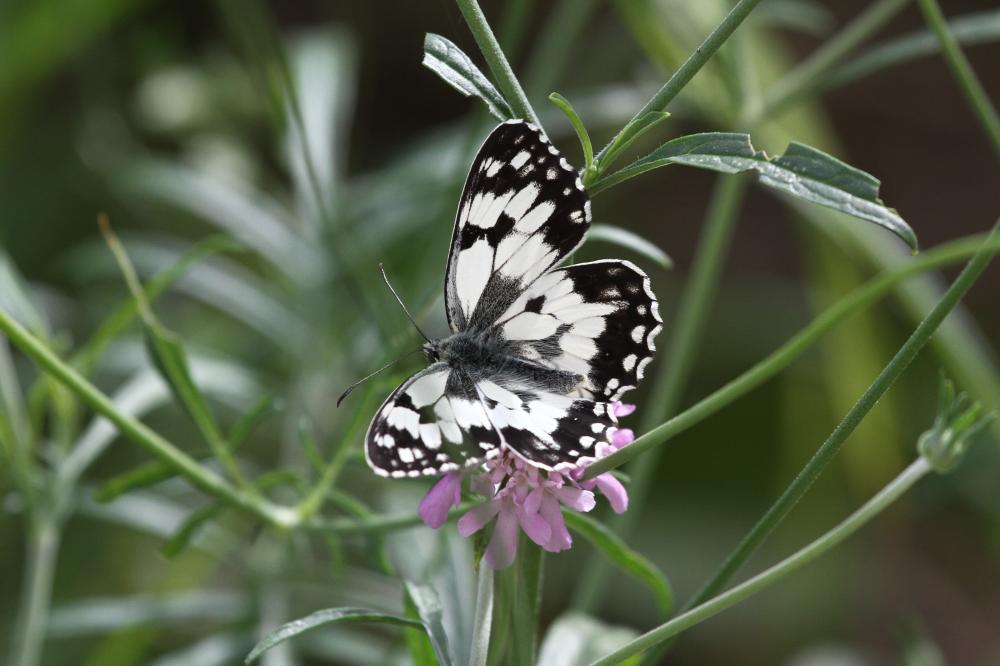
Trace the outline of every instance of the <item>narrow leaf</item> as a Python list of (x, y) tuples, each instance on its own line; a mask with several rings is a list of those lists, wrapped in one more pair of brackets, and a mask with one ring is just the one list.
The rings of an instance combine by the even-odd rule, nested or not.
[(587, 130), (582, 120), (568, 100), (558, 93), (553, 92), (549, 96), (549, 100), (559, 108), (567, 117), (574, 129), (581, 144), (585, 163), (584, 176), (584, 182), (587, 182), (587, 176), (593, 171), (593, 150), (592, 143)]
[(605, 172), (623, 151), (633, 144), (639, 137), (669, 117), (671, 113), (664, 111), (654, 111), (646, 114), (632, 121), (617, 135), (598, 167), (599, 172)]
[(451, 661), (448, 646), (448, 641), (443, 622), (443, 610), (437, 593), (428, 586), (407, 581), (406, 590), (418, 613), (429, 638), (440, 666), (451, 666)]
[(591, 241), (602, 241), (617, 245), (643, 256), (659, 265), (663, 269), (668, 270), (672, 268), (674, 264), (672, 259), (656, 245), (633, 232), (616, 226), (604, 224), (593, 224), (586, 240)]
[(673, 594), (668, 579), (652, 562), (633, 550), (619, 537), (602, 524), (582, 514), (571, 511), (564, 511), (563, 515), (568, 526), (586, 539), (597, 548), (612, 562), (624, 571), (631, 574), (649, 587), (654, 593), (661, 613), (666, 617), (670, 615), (673, 607)]
[(424, 627), (420, 622), (401, 616), (364, 608), (350, 607), (340, 607), (321, 610), (299, 619), (288, 622), (266, 636), (255, 646), (245, 659), (244, 663), (248, 664), (254, 661), (262, 654), (277, 645), (310, 630), (327, 624), (341, 622), (370, 622), (411, 627)]
[(611, 186), (650, 170), (669, 164), (681, 164), (731, 174), (755, 170), (762, 184), (804, 200), (821, 205), (876, 224), (896, 234), (916, 252), (917, 242), (915, 234), (894, 209), (886, 207), (878, 197), (879, 181), (872, 176), (814, 148), (796, 143), (791, 143), (783, 155), (773, 158), (753, 148), (748, 133), (706, 133), (683, 136), (669, 141), (650, 154), (596, 182), (589, 191), (593, 195)]
[(475, 96), (480, 98), (487, 106), (491, 114), (501, 121), (511, 119), (514, 115), (508, 103), (503, 96), (460, 48), (446, 38), (429, 32), (425, 37), (423, 64), (436, 73), (446, 82), (465, 96)]

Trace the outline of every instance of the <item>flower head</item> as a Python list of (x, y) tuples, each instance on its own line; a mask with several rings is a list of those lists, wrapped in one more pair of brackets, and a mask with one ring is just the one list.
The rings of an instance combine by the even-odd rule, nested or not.
[[(620, 482), (609, 472), (581, 481), (586, 465), (559, 472), (542, 470), (530, 464), (509, 449), (503, 449), (499, 455), (486, 462), (481, 471), (470, 478), (470, 489), (489, 498), (487, 502), (471, 509), (458, 520), (458, 532), (466, 538), (482, 529), (495, 519), (496, 523), (485, 553), (486, 562), (491, 568), (501, 569), (510, 565), (516, 555), (519, 530), (524, 532), (533, 542), (549, 552), (558, 552), (569, 548), (573, 542), (562, 515), (562, 507), (588, 513), (596, 504), (594, 488), (604, 495), (615, 512), (620, 513), (626, 510), (628, 502), (627, 492)], [(430, 490), (420, 503), (419, 514), (429, 526), (436, 528), (445, 523), (451, 507), (460, 504), (462, 476), (458, 471), (443, 476)], [(614, 431), (609, 442), (600, 442), (596, 449), (597, 456), (602, 458), (634, 440), (633, 432), (627, 428)], [(633, 412), (636, 406), (616, 402), (613, 407), (615, 418), (625, 416)]]

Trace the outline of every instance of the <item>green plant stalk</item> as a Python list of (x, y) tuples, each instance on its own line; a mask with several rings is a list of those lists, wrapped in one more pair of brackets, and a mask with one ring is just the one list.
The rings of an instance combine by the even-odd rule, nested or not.
[(903, 9), (912, 0), (878, 0), (861, 13), (848, 25), (820, 47), (803, 62), (777, 82), (758, 106), (748, 109), (746, 115), (751, 125), (763, 117), (771, 117), (817, 86), (823, 75), (877, 31)]
[[(748, 182), (746, 175), (734, 176), (720, 176), (716, 182), (693, 264), (692, 272), (683, 292), (664, 358), (659, 361), (658, 369), (650, 394), (651, 398), (644, 407), (640, 431), (645, 432), (675, 412), (695, 359), (705, 326), (709, 309), (713, 299)], [(610, 570), (606, 560), (593, 556), (574, 594), (574, 606), (582, 610), (592, 609), (600, 596)], [(655, 452), (640, 464), (632, 464), (627, 471), (632, 480), (629, 491), (635, 505), (642, 506), (658, 466), (661, 453)], [(627, 541), (639, 514), (633, 511), (614, 517), (611, 523), (615, 531)]]
[(12, 319), (6, 312), (0, 311), (0, 330), (12, 343), (71, 391), (84, 403), (106, 418), (126, 437), (144, 448), (152, 455), (175, 468), (199, 489), (230, 504), (242, 508), (273, 526), (284, 529), (294, 526), (294, 515), (289, 509), (275, 505), (265, 500), (233, 487), (214, 472), (202, 466), (194, 459), (138, 420), (117, 410), (109, 398), (69, 365), (55, 355), (47, 346)]
[(506, 98), (513, 111), (522, 118), (540, 126), (539, 121), (525, 93), (515, 75), (499, 43), (476, 0), (455, 0), (496, 81), (497, 85)]
[(11, 661), (12, 666), (37, 666), (40, 662), (50, 607), (54, 576), (59, 552), (60, 528), (56, 518), (46, 515), (33, 520), (29, 530), (26, 558), (27, 571), (21, 596), (17, 629), (15, 636)]
[(759, 592), (805, 565), (810, 563), (841, 543), (898, 499), (918, 481), (931, 471), (929, 464), (922, 458), (918, 458), (898, 476), (855, 512), (837, 526), (797, 552), (734, 588), (699, 605), (635, 639), (615, 652), (593, 663), (592, 666), (604, 666), (621, 663), (624, 659), (662, 643), (691, 627), (725, 610)]
[(910, 276), (945, 266), (973, 255), (982, 250), (995, 252), (1000, 250), (1000, 239), (993, 234), (986, 238), (980, 234), (947, 243), (926, 251), (910, 262), (898, 268), (881, 273), (825, 310), (787, 342), (739, 376), (679, 414), (640, 436), (634, 442), (613, 454), (597, 461), (587, 467), (584, 478), (590, 478), (620, 466), (649, 449), (659, 445), (700, 422), (777, 374), (813, 345), (821, 336), (852, 314), (870, 305), (888, 293), (898, 284)]
[(494, 598), (494, 577), (492, 569), (480, 562), (477, 574), (477, 588), (470, 654), (468, 662), (470, 666), (486, 666), (488, 658), (488, 649), (492, 625)]
[(943, 57), (966, 99), (982, 126), (997, 157), (1000, 158), (1000, 119), (987, 94), (948, 26), (947, 22), (936, 0), (918, 0), (926, 21), (938, 40)]
[(514, 590), (514, 597), (512, 605), (512, 627), (511, 648), (512, 662), (518, 664), (535, 664), (536, 654), (544, 551), (522, 534), (520, 540), (519, 556), (515, 564), (517, 568), (517, 584)]
[[(361, 521), (347, 518), (339, 518), (322, 520), (315, 518), (302, 524), (306, 529), (344, 536), (351, 535), (365, 535), (405, 529), (419, 526), (423, 524), (422, 518), (415, 512), (395, 515), (378, 515), (366, 520)], [(461, 514), (480, 504), (476, 502), (464, 502), (450, 511), (448, 521), (456, 520)]]
[(719, 592), (736, 573), (757, 548), (784, 519), (808, 490), (840, 449), (843, 443), (929, 341), (943, 320), (958, 304), (963, 296), (986, 268), (997, 250), (994, 242), (1000, 240), (1000, 220), (998, 220), (989, 236), (928, 315), (924, 318), (881, 372), (779, 498), (743, 539), (712, 578), (692, 598), (686, 607), (697, 605)]
[(621, 136), (631, 124), (637, 121), (650, 112), (664, 111), (668, 105), (726, 41), (758, 4), (762, 0), (740, 0), (733, 8), (660, 89), (632, 118), (611, 142), (598, 153), (596, 160), (601, 170), (611, 162), (605, 162), (610, 147), (619, 142)]

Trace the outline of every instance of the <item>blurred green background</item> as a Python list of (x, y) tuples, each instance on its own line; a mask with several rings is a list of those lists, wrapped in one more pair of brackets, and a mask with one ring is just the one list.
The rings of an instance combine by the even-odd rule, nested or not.
[[(249, 466), (309, 469), (298, 431), (313, 431), (324, 454), (342, 443), (354, 448), (341, 487), (379, 510), (411, 510), (427, 482), (377, 480), (360, 461), (360, 433), (381, 398), (418, 362), (413, 358), (333, 410), (333, 401), (348, 383), (415, 345), (416, 339), (376, 274), (379, 260), (433, 334), (446, 330), (439, 294), (454, 211), (468, 162), (493, 121), (420, 65), (424, 33), (444, 34), (481, 62), (464, 22), (451, 2), (157, 2), (153, 0), (1, 0), (0, 5), (0, 245), (4, 267), (20, 272), (54, 346), (68, 355), (127, 293), (94, 221), (105, 210), (144, 278), (166, 268), (201, 238), (223, 232), (248, 249), (201, 261), (156, 304), (158, 314), (185, 342), (196, 361), (196, 375), (226, 425), (266, 391), (282, 402), (241, 451)], [(171, 560), (160, 553), (164, 539), (204, 498), (177, 478), (102, 505), (92, 498), (96, 485), (148, 459), (136, 446), (118, 438), (82, 478), (59, 553), (44, 665), (223, 664), (240, 662), (257, 630), (348, 599), (399, 604), (399, 584), (378, 574), (363, 540), (334, 545), (303, 536), (277, 546), (245, 518), (227, 511), (200, 533), (194, 547)], [(1000, 442), (987, 436), (953, 476), (931, 478), (835, 553), (779, 586), (683, 635), (669, 659), (674, 664), (998, 664), (1000, 655)], [(639, 522), (630, 543), (666, 571), (681, 599), (695, 590), (802, 466), (914, 326), (913, 313), (892, 298), (842, 326), (781, 376), (665, 446), (650, 497), (632, 503)], [(1000, 212), (1000, 168), (941, 60), (931, 54), (850, 82), (753, 127), (756, 145), (778, 154), (791, 139), (811, 143), (882, 179), (882, 198), (909, 222), (925, 247), (988, 228)], [(570, 98), (602, 146), (714, 25), (727, 3), (657, 0), (650, 2), (483, 2), (550, 135), (572, 163), (581, 161), (568, 123), (544, 99), (554, 89)], [(900, 242), (857, 221), (830, 220), (750, 188), (681, 404), (704, 396), (783, 342), (829, 303), (878, 270), (877, 256), (906, 260)], [(833, 465), (750, 566), (754, 571), (819, 535), (895, 475), (913, 457), (916, 438), (932, 419), (941, 349), (929, 349), (856, 432)], [(658, 135), (745, 129), (725, 83), (733, 68), (752, 68), (746, 79), (762, 91), (869, 3), (768, 1), (679, 99)], [(669, 253), (677, 265), (668, 273), (633, 255), (653, 276), (669, 335), (678, 296), (686, 282), (715, 175), (672, 166), (619, 186), (594, 202), (595, 221), (635, 230)], [(194, 427), (156, 388), (135, 327), (108, 349), (93, 377), (100, 387), (126, 401), (152, 426), (193, 452), (202, 448)], [(398, 631), (351, 628), (314, 635), (287, 663), (380, 663), (403, 658)], [(0, 613), (5, 655), (25, 572), (24, 530), (17, 497), (4, 480), (0, 535)], [(615, 574), (590, 609), (604, 622), (644, 630), (657, 623), (653, 597), (639, 583)], [(971, 291), (958, 324), (990, 359), (1000, 341), (1000, 271), (994, 267)], [(548, 557), (543, 618), (550, 622), (569, 605), (593, 552), (583, 542), (569, 553)], [(302, 166), (302, 147), (268, 78), (280, 67), (279, 45), (298, 87), (308, 146), (317, 168), (318, 192)], [(1000, 103), (1000, 43), (989, 39), (966, 50), (994, 101)], [(909, 6), (876, 35), (876, 43), (924, 29), (919, 11)], [(996, 1), (944, 1), (948, 16), (974, 15), (998, 22)], [(630, 255), (623, 249), (594, 241), (579, 258)], [(643, 411), (654, 399), (648, 384), (629, 397)], [(15, 352), (18, 371), (27, 385), (35, 369)], [(405, 538), (433, 542), (426, 529)], [(81, 437), (110, 438), (85, 427)]]

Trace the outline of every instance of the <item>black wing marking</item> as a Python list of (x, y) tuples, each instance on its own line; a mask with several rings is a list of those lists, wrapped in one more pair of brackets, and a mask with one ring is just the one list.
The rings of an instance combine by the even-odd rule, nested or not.
[(366, 435), (366, 461), (378, 475), (397, 477), (434, 475), (482, 463), (498, 453), (501, 441), (472, 383), (443, 363), (436, 363), (412, 376), (391, 394), (377, 412)]
[(531, 383), (510, 378), (497, 378), (497, 381), (483, 380), (476, 385), (491, 421), (499, 433), (505, 446), (533, 465), (548, 470), (563, 471), (572, 469), (599, 457), (597, 450), (601, 442), (610, 443), (612, 436), (617, 429), (617, 421), (611, 404), (573, 397), (539, 388)]
[(576, 265), (550, 272), (539, 279), (520, 295), (496, 323), (504, 338), (510, 341), (522, 341), (517, 351), (523, 358), (545, 366), (574, 373), (586, 379), (578, 388), (578, 394), (586, 398), (613, 401), (638, 384), (655, 350), (655, 338), (662, 328), (657, 301), (650, 287), (649, 277), (628, 261), (606, 260)]
[(503, 123), (489, 135), (475, 158), (460, 201), (449, 257), (445, 285), (445, 296), (448, 319), (452, 331), (488, 328), (527, 286), (578, 247), (590, 226), (590, 201), (578, 176), (538, 127), (519, 120)]

